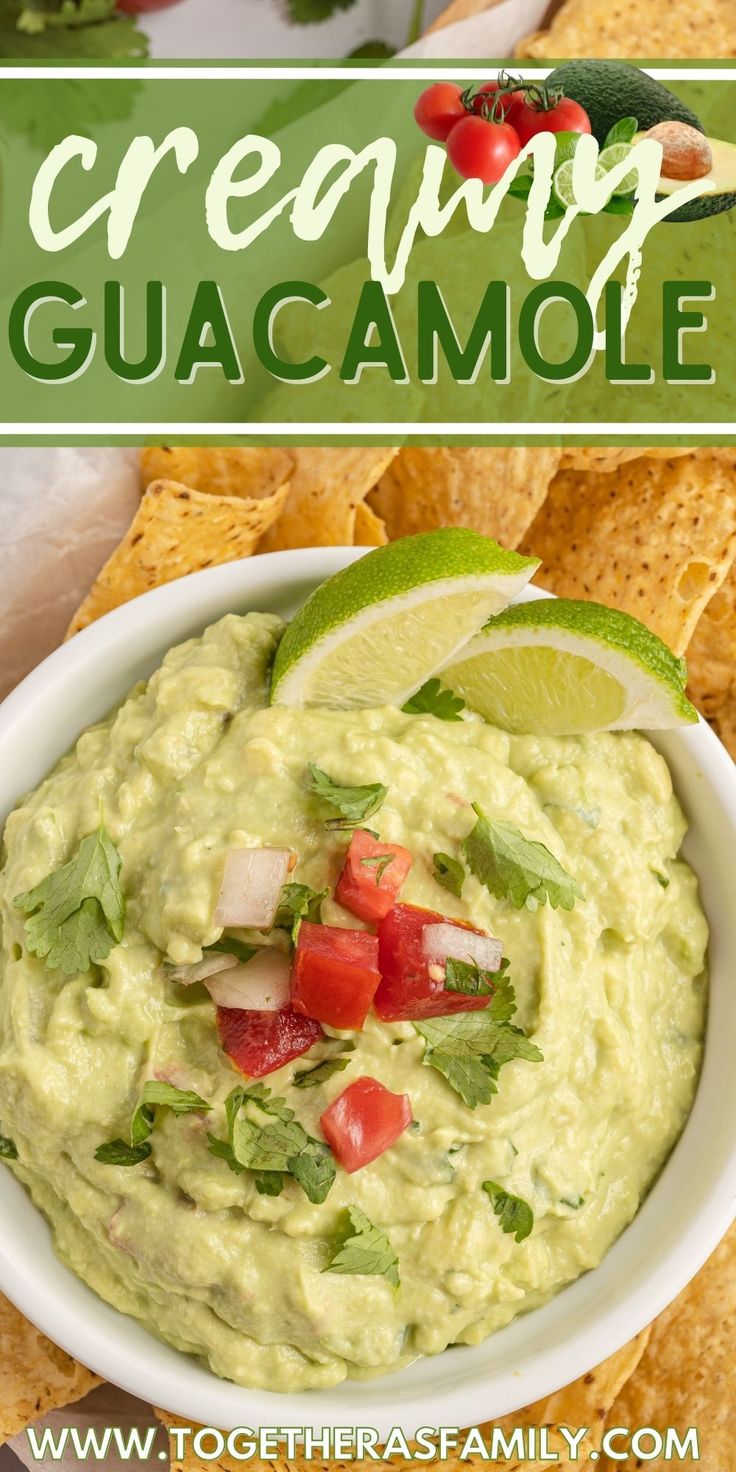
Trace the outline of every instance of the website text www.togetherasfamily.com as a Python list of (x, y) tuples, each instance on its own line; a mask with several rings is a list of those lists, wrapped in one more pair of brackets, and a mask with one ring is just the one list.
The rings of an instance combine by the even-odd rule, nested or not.
[[(191, 1452), (205, 1465), (226, 1455), (243, 1464), (256, 1460), (291, 1459), (383, 1462), (396, 1455), (420, 1463), (438, 1460), (480, 1458), (491, 1463), (514, 1459), (518, 1463), (585, 1463), (607, 1456), (610, 1461), (640, 1465), (651, 1461), (700, 1462), (698, 1427), (608, 1427), (593, 1450), (588, 1439), (592, 1428), (532, 1427), (419, 1428), (411, 1439), (396, 1427), (386, 1437), (369, 1427), (333, 1427), (316, 1430), (300, 1427), (235, 1428), (229, 1434), (212, 1427), (177, 1426), (169, 1428), (171, 1460), (181, 1461)], [(166, 1452), (159, 1450), (161, 1427), (158, 1423), (144, 1428), (96, 1427), (30, 1427), (26, 1433), (32, 1457), (37, 1461), (59, 1461), (74, 1455), (80, 1462), (103, 1461), (113, 1455), (126, 1462), (166, 1461)]]

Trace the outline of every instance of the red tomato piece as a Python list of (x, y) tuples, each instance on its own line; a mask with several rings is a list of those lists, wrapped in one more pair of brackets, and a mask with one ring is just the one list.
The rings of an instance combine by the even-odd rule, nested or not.
[(260, 1078), (276, 1070), (307, 1051), (324, 1035), (319, 1023), (298, 1014), (289, 1007), (276, 1011), (251, 1011), (240, 1009), (217, 1007), (217, 1026), (223, 1050), (235, 1065), (249, 1077)]
[(443, 980), (432, 978), (423, 952), (422, 937), (424, 927), (431, 924), (448, 923), (482, 934), (473, 926), (415, 906), (396, 904), (378, 927), (380, 983), (374, 1001), (376, 1014), (384, 1021), (414, 1020), (472, 1010), (480, 1010), (489, 1004), (489, 996), (472, 996), (445, 990)]
[(521, 145), (515, 129), (507, 122), (496, 123), (488, 121), (476, 115), (469, 114), (455, 125), (447, 140), (448, 157), (456, 171), (464, 178), (478, 178), (486, 184), (493, 184), (499, 181), (509, 165), (519, 154)]
[(444, 142), (457, 121), (466, 115), (466, 110), (462, 100), (462, 89), (454, 83), (438, 82), (425, 89), (421, 94), (414, 107), (414, 117), (419, 126), (428, 137)]
[(536, 134), (547, 131), (555, 133), (564, 132), (573, 132), (581, 134), (591, 134), (591, 123), (583, 107), (572, 99), (562, 98), (557, 104), (548, 110), (541, 109), (526, 101), (521, 107), (514, 109), (513, 122), (522, 147)]
[(353, 834), (335, 893), (338, 902), (362, 919), (374, 923), (384, 917), (395, 902), (413, 863), (412, 856), (406, 848), (381, 842), (364, 829), (357, 829)]
[(295, 1011), (336, 1028), (358, 1030), (362, 1028), (380, 980), (377, 937), (362, 931), (316, 924), (304, 920), (300, 927), (292, 972), (292, 1005)]
[(320, 1118), (321, 1129), (338, 1162), (346, 1172), (353, 1173), (378, 1157), (394, 1143), (412, 1121), (412, 1111), (408, 1094), (395, 1095), (373, 1077), (364, 1076), (352, 1083), (328, 1108)]

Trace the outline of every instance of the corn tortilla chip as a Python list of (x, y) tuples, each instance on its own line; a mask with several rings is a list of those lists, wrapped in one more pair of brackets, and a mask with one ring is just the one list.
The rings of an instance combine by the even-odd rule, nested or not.
[(548, 29), (525, 39), (517, 45), (515, 55), (526, 58), (590, 57), (595, 58), (715, 58), (736, 56), (736, 8), (732, 0), (700, 0), (696, 6), (689, 0), (652, 0), (646, 5), (640, 0), (567, 0), (554, 16)]
[[(682, 1432), (695, 1425), (699, 1431), (701, 1465), (709, 1472), (732, 1472), (734, 1464), (734, 1407), (736, 1400), (736, 1225), (691, 1283), (653, 1325), (650, 1341), (637, 1369), (616, 1398), (609, 1417), (609, 1426), (675, 1428)], [(664, 1472), (675, 1464), (669, 1459), (658, 1458), (645, 1464), (656, 1472)], [(607, 1472), (623, 1464), (606, 1458), (598, 1465)]]
[(556, 448), (428, 448), (412, 447), (401, 451), (384, 475), (375, 492), (369, 497), (369, 505), (385, 521), (389, 539), (444, 526), (465, 526), (490, 535), (506, 547), (515, 548), (541, 506), (560, 461), (561, 451)]
[(562, 596), (590, 598), (622, 609), (638, 617), (680, 654), (684, 653), (701, 614), (725, 578), (736, 556), (736, 448), (731, 455), (713, 455), (707, 449), (675, 460), (640, 458), (612, 473), (560, 472), (553, 482), (547, 499), (521, 546), (543, 559), (538, 581)]
[(99, 1378), (52, 1343), (24, 1317), (4, 1296), (0, 1295), (0, 1345), (2, 1368), (2, 1390), (0, 1394), (0, 1445), (51, 1410), (61, 1408), (78, 1400), (100, 1382)]
[(394, 448), (376, 447), (337, 448), (310, 446), (294, 450), (294, 464), (288, 497), (278, 521), (264, 537), (260, 550), (269, 551), (298, 547), (329, 545), (353, 545), (357, 509), (397, 454)]
[(67, 638), (112, 609), (153, 588), (195, 571), (253, 554), (264, 531), (274, 522), (286, 500), (288, 483), (261, 499), (215, 496), (169, 481), (155, 481), (149, 486), (125, 538), (111, 555), (69, 626)]
[(594, 471), (604, 472), (616, 470), (622, 465), (642, 457), (672, 459), (692, 452), (685, 448), (668, 447), (657, 448), (598, 446), (582, 446), (563, 449), (559, 470)]
[(707, 606), (698, 623), (687, 652), (690, 695), (696, 706), (712, 723), (732, 756), (736, 759), (736, 641), (736, 563), (722, 586)]
[(356, 507), (354, 535), (354, 544), (360, 546), (374, 546), (385, 545), (388, 541), (385, 523), (364, 501)]
[(158, 479), (174, 480), (197, 491), (232, 497), (259, 498), (272, 495), (290, 478), (294, 457), (284, 449), (264, 447), (180, 447), (150, 447), (142, 449), (139, 456), (144, 487)]

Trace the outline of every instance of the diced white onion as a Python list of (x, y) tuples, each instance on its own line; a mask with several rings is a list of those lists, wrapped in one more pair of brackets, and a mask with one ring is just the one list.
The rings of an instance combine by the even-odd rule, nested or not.
[(184, 985), (189, 985), (205, 980), (209, 977), (232, 967), (234, 958), (220, 953), (212, 953), (207, 955), (199, 962), (187, 965), (165, 965), (165, 974), (169, 980)]
[(262, 847), (258, 848), (232, 850), (227, 856), (222, 884), (214, 916), (214, 924), (226, 927), (247, 927), (264, 930), (270, 929), (276, 916), (281, 890), (294, 863), (294, 856), (290, 850)]
[(276, 948), (268, 947), (257, 952), (248, 963), (232, 965), (205, 983), (215, 1003), (219, 1006), (244, 1010), (263, 1011), (277, 1011), (289, 1005), (290, 997), (290, 961), (288, 956)]
[(498, 970), (504, 949), (501, 941), (447, 922), (425, 925), (422, 934), (423, 953), (430, 966), (444, 965), (449, 957), (465, 962), (475, 962), (481, 969), (492, 972)]

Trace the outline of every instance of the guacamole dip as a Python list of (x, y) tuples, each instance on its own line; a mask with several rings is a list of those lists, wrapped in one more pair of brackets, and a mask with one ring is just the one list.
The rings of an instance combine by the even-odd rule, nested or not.
[[(597, 1264), (636, 1212), (682, 1129), (696, 1089), (704, 1024), (706, 927), (693, 874), (678, 855), (686, 827), (665, 762), (646, 739), (633, 732), (557, 738), (508, 735), (467, 714), (455, 720), (390, 708), (341, 711), (268, 707), (268, 670), (283, 627), (274, 616), (227, 616), (201, 636), (171, 651), (147, 686), (137, 685), (113, 716), (82, 734), (76, 747), (8, 819), (0, 887), (3, 933), (0, 1026), (0, 1127), (9, 1164), (49, 1221), (60, 1257), (102, 1297), (233, 1382), (286, 1392), (389, 1371), (455, 1343), (476, 1344)], [(400, 900), (500, 939), (506, 961), (485, 991), (497, 1002), (510, 982), (516, 995), (499, 1032), (509, 1050), (485, 1061), (488, 1103), (462, 1097), (465, 1084), (412, 1020), (385, 1021), (371, 1008), (360, 1031), (313, 1023), (317, 1038), (266, 1078), (259, 1095), (267, 1113), (246, 1127), (251, 1143), (287, 1129), (291, 1144), (261, 1150), (262, 1169), (245, 1168), (232, 1151), (233, 1090), (251, 1084), (223, 1049), (214, 1002), (203, 981), (181, 982), (225, 928), (215, 920), (227, 857), (235, 850), (287, 850), (297, 859), (289, 880), (317, 892), (304, 934), (337, 926), (374, 933), (333, 895), (357, 821), (320, 796), (310, 764), (337, 785), (379, 790), (379, 804), (362, 826), (411, 857)], [(29, 952), (28, 913), (45, 898), (15, 902), (62, 868), (104, 822), (111, 930), (106, 955), (74, 973)], [(459, 858), (479, 812), (556, 860), (576, 892), (557, 906), (496, 896), (475, 872), (459, 873)], [(391, 1145), (359, 1168), (344, 1167), (324, 1145), (323, 1115), (358, 1079), (400, 1101)], [(288, 920), (266, 934), (236, 929), (232, 944), (250, 941), (292, 955)], [(74, 946), (102, 912), (89, 898), (75, 919)], [(115, 911), (113, 853), (119, 860), (126, 919)], [(166, 1096), (140, 1109), (143, 1087), (163, 1083)], [(300, 1077), (323, 1059), (330, 1063), (306, 1085)], [(466, 992), (486, 973), (465, 967)], [(327, 1188), (314, 1180), (329, 1167)]]

